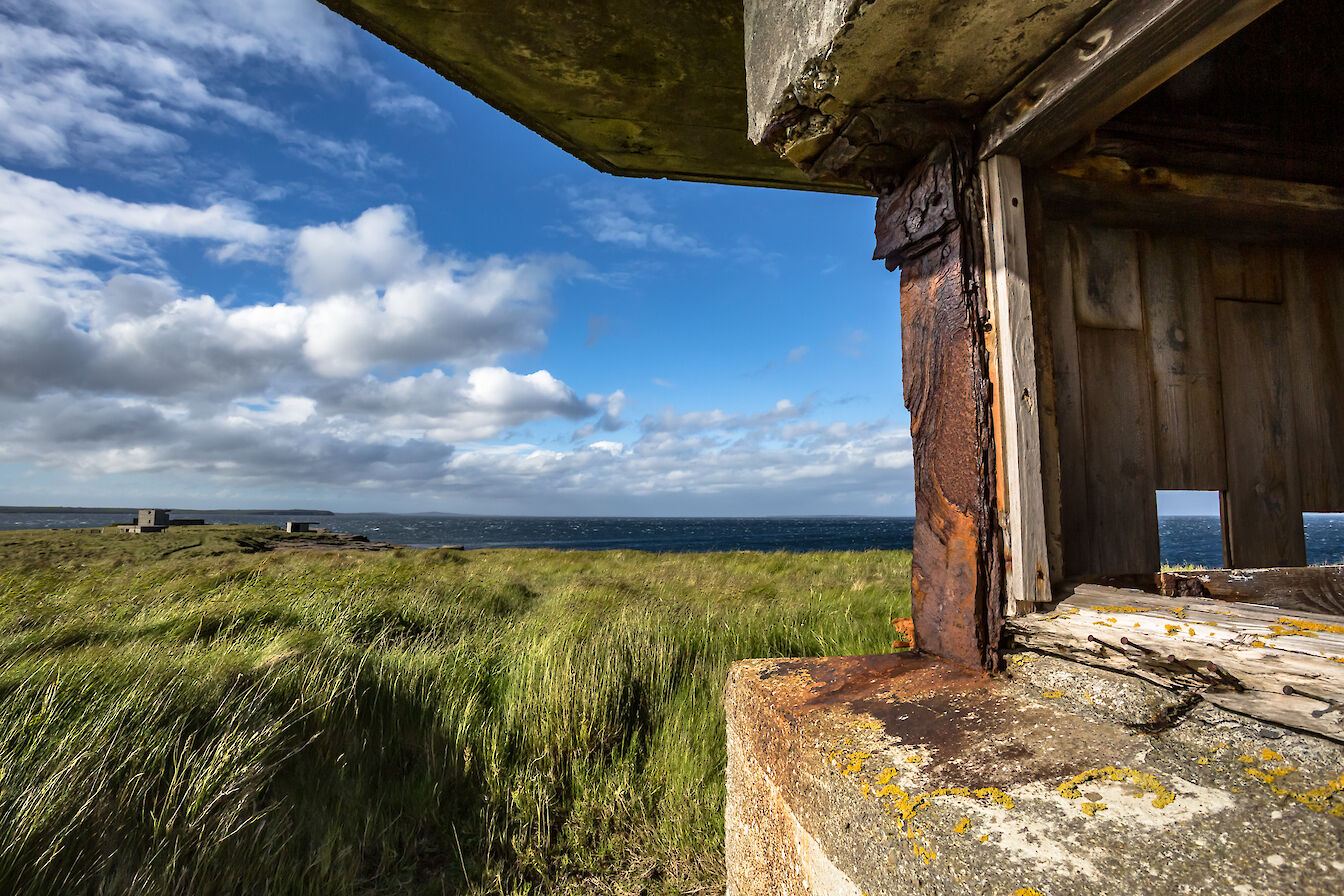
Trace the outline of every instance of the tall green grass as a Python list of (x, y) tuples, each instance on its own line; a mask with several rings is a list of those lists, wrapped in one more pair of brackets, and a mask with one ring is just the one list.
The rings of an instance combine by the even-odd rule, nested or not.
[(908, 612), (908, 553), (650, 555), (636, 552), (446, 551), (317, 554), (261, 551), (273, 535), (239, 530), (140, 536), (0, 536), (0, 893), (281, 893), (714, 892), (722, 889), (725, 736), (721, 700), (727, 667), (741, 657), (879, 653), (891, 645), (890, 617)]

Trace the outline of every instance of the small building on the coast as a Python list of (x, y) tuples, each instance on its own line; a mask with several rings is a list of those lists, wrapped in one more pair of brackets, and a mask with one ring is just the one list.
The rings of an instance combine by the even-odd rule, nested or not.
[(165, 528), (170, 524), (170, 512), (165, 509), (142, 509), (138, 512), (136, 525), (143, 531), (148, 529), (150, 531)]
[(131, 534), (142, 534), (158, 532), (170, 527), (205, 525), (204, 519), (172, 519), (168, 510), (164, 509), (142, 509), (138, 511), (136, 520), (131, 523), (117, 526), (119, 532)]
[(310, 521), (286, 521), (284, 530), (288, 533), (310, 533), (316, 530), (317, 524)]

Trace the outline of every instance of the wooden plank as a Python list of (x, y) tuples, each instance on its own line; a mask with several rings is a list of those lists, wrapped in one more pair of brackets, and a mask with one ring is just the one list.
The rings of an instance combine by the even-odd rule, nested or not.
[(1040, 256), (1043, 262), (1043, 279), (1050, 337), (1054, 394), (1054, 418), (1057, 433), (1060, 563), (1056, 575), (1060, 577), (1084, 573), (1088, 567), (1088, 544), (1086, 523), (1088, 516), (1087, 462), (1083, 433), (1083, 402), (1077, 330), (1074, 312), (1074, 277), (1071, 259), (1075, 255), (1071, 228), (1059, 222), (1046, 221), (1043, 228)]
[(1208, 245), (1201, 240), (1163, 235), (1143, 234), (1140, 244), (1147, 345), (1153, 385), (1157, 488), (1179, 490), (1223, 490), (1226, 486), (1226, 476), (1215, 307)]
[(1323, 566), (1319, 567), (1277, 567), (1261, 569), (1220, 569), (1185, 571), (1164, 571), (1153, 574), (1107, 577), (1087, 583), (1134, 589), (1168, 597), (1198, 597), (1259, 604), (1291, 611), (1344, 616), (1344, 566)]
[(1215, 243), (1212, 247), (1212, 267), (1215, 298), (1278, 304), (1282, 301), (1283, 293), (1280, 250), (1275, 246), (1248, 244)]
[(996, 444), (998, 455), (997, 483), (1001, 526), (1007, 538), (1004, 548), (1007, 617), (1030, 612), (1035, 603), (1050, 601), (1050, 569), (1045, 534), (1037, 376), (1037, 360), (1032, 315), (1024, 193), (1020, 165), (1013, 158), (996, 156), (980, 164), (985, 213), (986, 289), (991, 322), (990, 341), (994, 357)]
[[(1033, 329), (1038, 361), (1038, 419), (1040, 426), (1042, 495), (1045, 524), (1046, 548), (1052, 586), (1063, 578), (1064, 567), (1062, 537), (1059, 436), (1057, 414), (1057, 391), (1055, 383), (1055, 350), (1051, 327), (1050, 299), (1051, 282), (1056, 278), (1059, 265), (1047, 259), (1052, 249), (1047, 244), (1050, 227), (1044, 219), (1039, 196), (1028, 176), (1024, 179)], [(1071, 273), (1064, 282), (1071, 284)]]
[(982, 159), (998, 153), (1016, 156), (1026, 165), (1039, 165), (1055, 157), (1276, 4), (1279, 0), (1114, 0), (991, 108), (979, 123)]
[(1294, 421), (1294, 407), (1286, 315), (1282, 307), (1252, 302), (1217, 301), (1217, 314), (1228, 486), (1223, 500), (1225, 559), (1231, 567), (1305, 566), (1306, 559)]
[(1124, 226), (1245, 241), (1278, 242), (1298, 240), (1334, 246), (1344, 234), (1344, 188), (1222, 174), (1194, 174), (1153, 166), (1137, 166), (1120, 157), (1091, 155), (1067, 161), (1035, 176), (1048, 216), (1101, 226)]
[(1143, 324), (1142, 298), (1140, 290), (1137, 236), (1134, 231), (1081, 226), (1074, 229), (1072, 262), (1074, 275), (1075, 314), (1078, 325), (1097, 328), (1139, 330)]
[[(931, 242), (921, 230), (911, 234), (911, 246), (894, 240), (885, 261), (901, 260), (902, 367), (905, 404), (910, 413), (915, 496), (912, 571), (912, 614), (919, 648), (971, 668), (997, 665), (1003, 595), (994, 512), (995, 494), (991, 412), (992, 396), (984, 338), (984, 296), (971, 285), (982, 281), (981, 260), (967, 255), (961, 216), (954, 206), (963, 186), (955, 182), (965, 160), (947, 154), (940, 163), (946, 170), (930, 180), (932, 193), (911, 192), (911, 200), (878, 206), (895, 215), (906, 207), (952, 206), (956, 225), (943, 232), (942, 242)], [(877, 232), (897, 232), (900, 227), (878, 220)]]
[(1211, 703), (1237, 712), (1344, 741), (1344, 651), (1344, 616), (1299, 613), (1195, 598), (1170, 599), (1124, 589), (1089, 585), (1076, 588), (1053, 611), (1008, 621), (1008, 629), (1018, 645), (1133, 674), (1163, 686), (1193, 689)]
[(951, 146), (947, 144), (940, 144), (912, 169), (902, 183), (879, 196), (875, 220), (875, 234), (876, 242), (873, 260), (887, 260), (890, 271), (944, 243), (946, 237), (958, 224), (952, 182)]
[(1156, 500), (1156, 471), (1148, 365), (1142, 332), (1077, 328), (1084, 412), (1084, 455), (1086, 459), (1088, 486), (1088, 514), (1084, 524), (1087, 546), (1087, 572), (1099, 574), (1156, 571), (1160, 565)]
[(1298, 464), (1303, 510), (1310, 512), (1344, 511), (1344, 376), (1344, 257), (1337, 251), (1287, 249), (1283, 252), (1285, 303), (1288, 318), (1295, 420), (1298, 452)]

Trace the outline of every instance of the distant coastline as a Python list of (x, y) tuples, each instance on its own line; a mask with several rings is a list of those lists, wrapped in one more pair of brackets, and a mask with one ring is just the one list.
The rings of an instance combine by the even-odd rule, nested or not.
[[(103, 507), (29, 506), (0, 506), (0, 513), (13, 514), (134, 514), (141, 508)], [(164, 508), (175, 513), (188, 513), (224, 515), (273, 516), (335, 516), (335, 512), (327, 510), (303, 509), (220, 509), (174, 508)]]

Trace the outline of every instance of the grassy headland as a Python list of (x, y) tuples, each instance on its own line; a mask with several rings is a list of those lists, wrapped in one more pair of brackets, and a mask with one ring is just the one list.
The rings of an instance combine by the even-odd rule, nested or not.
[(49, 532), (0, 532), (0, 893), (270, 894), (721, 891), (725, 739), (721, 699), (727, 665), (741, 657), (880, 653), (891, 646), (891, 616), (908, 614), (908, 552), (799, 554), (400, 550), (381, 553), (272, 551), (282, 534), (260, 527), (196, 527), (146, 536)]

